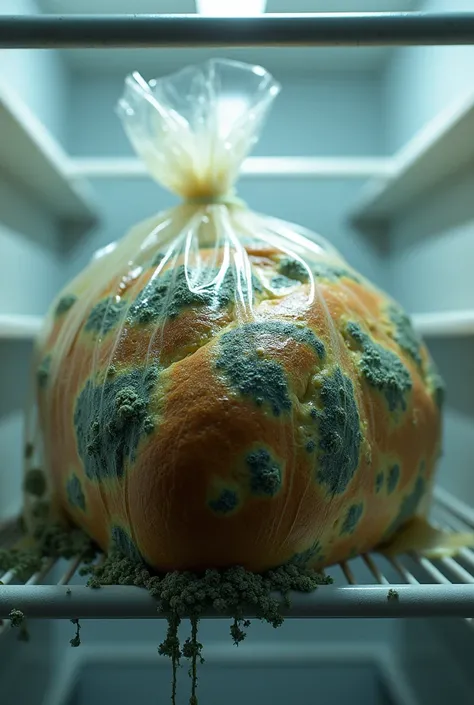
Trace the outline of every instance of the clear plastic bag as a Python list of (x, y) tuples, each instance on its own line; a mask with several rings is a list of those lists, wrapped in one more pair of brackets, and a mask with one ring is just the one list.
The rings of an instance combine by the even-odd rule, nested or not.
[[(51, 512), (83, 528), (105, 551), (114, 547), (160, 571), (241, 566), (256, 572), (287, 563), (316, 568), (345, 559), (388, 541), (416, 515), (425, 513), (440, 452), (442, 384), (427, 351), (400, 307), (353, 269), (326, 240), (298, 226), (249, 210), (234, 193), (240, 166), (255, 142), (279, 86), (264, 69), (230, 61), (214, 60), (148, 84), (137, 74), (128, 77), (118, 111), (130, 140), (156, 180), (182, 198), (182, 203), (137, 225), (122, 240), (101, 251), (55, 300), (36, 350), (35, 412), (29, 417), (27, 473), (38, 464), (46, 469), (47, 489), (41, 498), (27, 489), (25, 499), (27, 524), (34, 524), (35, 504), (46, 499)], [(230, 97), (236, 109), (230, 116), (223, 108)]]

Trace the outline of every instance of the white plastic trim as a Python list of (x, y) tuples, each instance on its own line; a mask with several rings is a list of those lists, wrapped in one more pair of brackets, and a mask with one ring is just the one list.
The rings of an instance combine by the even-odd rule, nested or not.
[[(352, 178), (366, 178), (376, 176), (390, 176), (393, 171), (393, 162), (390, 158), (365, 157), (250, 157), (243, 164), (241, 172), (242, 177), (261, 176), (265, 177)], [(150, 177), (145, 164), (136, 158), (106, 157), (100, 158), (88, 157), (70, 159), (68, 169), (70, 177), (121, 179)]]

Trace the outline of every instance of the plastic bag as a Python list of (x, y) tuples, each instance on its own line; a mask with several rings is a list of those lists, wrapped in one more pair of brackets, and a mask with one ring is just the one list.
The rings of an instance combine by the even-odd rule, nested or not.
[[(240, 566), (258, 572), (285, 563), (316, 568), (335, 563), (387, 542), (417, 514), (425, 515), (440, 449), (443, 386), (427, 351), (400, 307), (353, 269), (327, 241), (301, 227), (250, 211), (233, 192), (241, 163), (252, 148), (279, 86), (264, 69), (230, 61), (214, 60), (148, 84), (137, 74), (128, 77), (118, 111), (130, 140), (156, 181), (180, 196), (183, 203), (137, 225), (122, 240), (107, 247), (57, 296), (35, 352), (37, 417), (30, 416), (27, 469), (43, 463), (47, 476), (47, 499), (52, 512), (83, 528), (106, 551), (113, 547), (159, 571)], [(26, 491), (26, 516), (31, 524), (38, 493)], [(236, 109), (230, 116), (223, 108), (231, 98)]]

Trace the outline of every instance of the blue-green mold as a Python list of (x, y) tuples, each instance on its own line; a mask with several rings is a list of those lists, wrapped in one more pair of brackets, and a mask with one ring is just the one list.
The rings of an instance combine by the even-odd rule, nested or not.
[(46, 388), (49, 378), (52, 359), (51, 354), (47, 354), (42, 361), (37, 370), (37, 380), (38, 386), (42, 389)]
[(410, 318), (401, 307), (393, 303), (388, 306), (387, 310), (389, 317), (395, 328), (394, 339), (403, 350), (408, 353), (415, 362), (420, 366), (422, 361), (420, 351), (421, 339), (414, 329)]
[(360, 277), (355, 273), (344, 267), (326, 262), (321, 261), (316, 263), (311, 262), (311, 269), (315, 277), (326, 279), (329, 281), (336, 281), (341, 278), (346, 278), (351, 279), (356, 282), (360, 282)]
[(387, 481), (387, 491), (389, 494), (393, 493), (397, 486), (400, 478), (400, 468), (398, 464), (394, 464), (396, 465), (391, 466), (388, 472)]
[(270, 284), (273, 289), (280, 289), (294, 287), (297, 282), (285, 276), (281, 275), (275, 275), (271, 280)]
[(337, 367), (333, 373), (324, 377), (321, 385), (320, 394), (322, 409), (311, 409), (311, 416), (318, 423), (319, 431), (319, 436), (317, 464), (317, 480), (325, 485), (333, 496), (344, 492), (355, 473), (359, 464), (360, 449), (363, 438), (361, 431), (359, 413), (354, 393), (352, 381)]
[(280, 490), (282, 482), (282, 472), (281, 465), (275, 461), (266, 449), (262, 448), (248, 454), (246, 458), (246, 464), (249, 471), (250, 481), (250, 489), (252, 493), (257, 496), (264, 496), (273, 497)]
[(432, 358), (430, 358), (427, 365), (427, 369), (425, 377), (426, 382), (438, 408), (442, 409), (445, 400), (446, 390), (445, 384), (439, 372), (435, 363)]
[(359, 522), (363, 515), (364, 506), (363, 503), (358, 503), (350, 506), (348, 510), (342, 525), (340, 533), (342, 535), (349, 535), (353, 534)]
[(301, 568), (305, 567), (309, 564), (317, 561), (319, 562), (324, 560), (322, 553), (322, 546), (319, 540), (316, 540), (309, 548), (301, 552), (295, 554), (288, 562), (290, 564), (295, 565)]
[(68, 479), (66, 487), (66, 492), (68, 500), (71, 506), (76, 507), (80, 509), (84, 512), (86, 509), (86, 501), (81, 482), (77, 475), (73, 474), (71, 478)]
[[(311, 260), (307, 263), (313, 275), (317, 278), (327, 279), (329, 281), (336, 281), (341, 278), (349, 278), (359, 283), (360, 277), (355, 273), (343, 266), (323, 261), (315, 262)], [(308, 272), (305, 266), (298, 260), (288, 257), (284, 257), (279, 261), (278, 272), (285, 277), (305, 283), (309, 280)]]
[(158, 252), (159, 253), (156, 253), (152, 260), (151, 265), (151, 267), (155, 268), (159, 266), (159, 265), (165, 257), (166, 256), (162, 253)]
[(396, 517), (387, 529), (387, 533), (390, 534), (396, 531), (415, 515), (417, 509), (424, 494), (426, 486), (425, 480), (419, 476), (416, 480), (414, 488), (411, 493), (410, 493), (404, 497), (401, 503), (399, 511)]
[[(191, 290), (186, 274), (186, 268), (184, 265), (169, 269), (155, 277), (147, 284), (132, 303), (128, 312), (128, 321), (133, 324), (146, 324), (154, 322), (160, 319), (175, 319), (181, 311), (189, 307), (206, 306), (216, 310), (223, 308), (233, 303), (237, 297), (234, 271), (230, 267), (218, 285), (198, 290)], [(191, 280), (193, 289), (198, 288), (205, 281), (211, 281), (218, 275), (219, 269), (210, 269), (205, 272), (206, 276), (196, 277), (193, 272), (188, 270), (188, 275)], [(255, 290), (257, 286), (255, 276), (252, 281)]]
[(62, 297), (58, 302), (55, 309), (54, 316), (58, 317), (64, 314), (71, 309), (77, 300), (77, 296), (71, 294), (67, 294)]
[(391, 412), (396, 411), (399, 407), (404, 411), (407, 407), (407, 395), (413, 387), (412, 379), (409, 371), (396, 354), (373, 341), (371, 337), (363, 331), (359, 324), (350, 321), (346, 327), (346, 332), (362, 353), (358, 363), (360, 371), (370, 385), (380, 391), (384, 396)]
[(134, 542), (127, 532), (121, 526), (112, 526), (111, 531), (111, 549), (115, 550), (135, 563), (143, 563), (143, 559)]
[(39, 498), (45, 495), (47, 485), (45, 475), (43, 471), (39, 468), (31, 468), (26, 472), (23, 485), (25, 492)]
[(285, 256), (280, 259), (278, 266), (278, 272), (286, 279), (298, 281), (305, 284), (309, 279), (309, 275), (307, 270), (303, 263), (293, 258)]
[(380, 492), (383, 486), (384, 476), (383, 472), (379, 472), (376, 476), (375, 483), (375, 488), (376, 494)]
[(274, 416), (291, 411), (292, 404), (289, 394), (287, 376), (280, 363), (259, 354), (258, 349), (268, 346), (268, 338), (273, 339), (277, 338), (290, 339), (310, 347), (320, 360), (324, 359), (325, 353), (324, 345), (309, 328), (302, 328), (292, 323), (281, 321), (263, 321), (243, 324), (225, 333), (220, 337), (218, 354), (216, 360), (216, 367), (225, 377), (227, 382), (244, 396), (249, 397), (259, 406), (268, 404)]
[(88, 380), (77, 400), (74, 415), (74, 422), (78, 451), (88, 478), (97, 481), (123, 477), (126, 460), (135, 461), (136, 450), (142, 437), (152, 432), (154, 427), (154, 422), (148, 411), (149, 402), (160, 372), (155, 366), (144, 370), (138, 369), (106, 379), (102, 384), (96, 385), (92, 380)]
[(217, 499), (209, 501), (209, 506), (213, 512), (224, 515), (230, 513), (236, 509), (239, 503), (237, 493), (233, 490), (227, 488), (221, 492)]
[(115, 328), (124, 318), (127, 302), (123, 299), (118, 299), (113, 295), (99, 301), (92, 309), (85, 323), (84, 330), (89, 333), (96, 334), (105, 335)]

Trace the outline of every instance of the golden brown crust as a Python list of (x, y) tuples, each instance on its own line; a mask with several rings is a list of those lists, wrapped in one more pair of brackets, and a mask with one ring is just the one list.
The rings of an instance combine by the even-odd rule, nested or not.
[[(53, 484), (63, 510), (106, 550), (114, 539), (157, 569), (199, 569), (240, 564), (256, 572), (292, 560), (309, 565), (327, 565), (372, 548), (413, 515), (431, 482), (439, 449), (440, 412), (428, 382), (429, 355), (421, 344), (415, 350), (410, 335), (390, 313), (392, 302), (350, 270), (341, 276), (323, 260), (315, 265), (315, 299), (310, 301), (310, 285), (306, 281), (276, 279), (281, 256), (276, 250), (248, 248), (253, 271), (264, 285), (256, 288), (253, 315), (245, 322), (236, 320), (233, 299), (220, 306), (204, 303), (183, 306), (175, 315), (140, 323), (117, 320), (107, 333), (87, 329), (86, 319), (62, 359), (55, 359), (56, 373), (39, 392), (41, 417)], [(102, 292), (101, 301), (120, 291), (128, 308), (156, 271), (149, 267), (125, 286), (121, 277)], [(68, 314), (57, 321), (43, 354), (55, 357), (60, 329), (68, 324)]]

